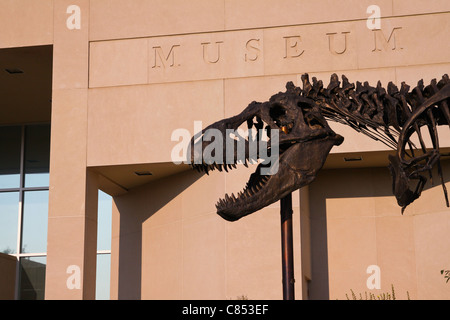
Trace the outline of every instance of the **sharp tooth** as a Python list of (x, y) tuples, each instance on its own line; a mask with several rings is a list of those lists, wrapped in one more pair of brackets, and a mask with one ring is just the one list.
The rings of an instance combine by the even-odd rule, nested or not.
[(267, 136), (270, 138), (271, 133), (271, 129), (270, 126), (267, 125), (265, 128), (266, 132), (267, 132)]
[(237, 167), (235, 163), (233, 163), (232, 165), (236, 170)]
[(226, 172), (228, 172), (227, 165), (225, 164), (224, 163), (223, 168), (224, 168)]
[(225, 199), (227, 202), (230, 201), (230, 198), (227, 193), (225, 196)]
[(218, 164), (218, 169), (221, 173), (222, 171), (222, 164)]

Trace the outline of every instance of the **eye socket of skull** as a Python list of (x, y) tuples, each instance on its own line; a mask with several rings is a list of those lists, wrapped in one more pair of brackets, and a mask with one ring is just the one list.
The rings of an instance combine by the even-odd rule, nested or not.
[(275, 103), (270, 106), (269, 114), (272, 119), (276, 125), (280, 128), (280, 130), (286, 134), (288, 134), (291, 130), (293, 126), (292, 122), (287, 116), (287, 112), (286, 107), (278, 103)]

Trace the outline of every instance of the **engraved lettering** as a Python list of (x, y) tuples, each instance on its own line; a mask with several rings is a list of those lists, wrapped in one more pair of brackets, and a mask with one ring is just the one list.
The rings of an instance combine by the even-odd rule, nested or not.
[(255, 61), (258, 59), (260, 51), (259, 47), (259, 43), (260, 39), (251, 39), (247, 41), (246, 46), (247, 51), (250, 51), (246, 53), (245, 54), (245, 61)]
[(347, 34), (351, 33), (349, 32), (341, 32), (342, 35), (344, 35), (343, 47), (341, 50), (337, 51), (335, 48), (335, 43), (334, 36), (338, 33), (327, 33), (328, 37), (329, 46), (329, 50), (332, 54), (336, 54), (338, 55), (342, 54), (346, 51), (347, 47)]
[(299, 48), (301, 41), (301, 36), (286, 36), (288, 37), (283, 37), (285, 40), (285, 54), (284, 59), (291, 58), (293, 58), (300, 57), (303, 53), (305, 51)]
[(169, 67), (180, 66), (180, 64), (175, 65), (175, 48), (180, 47), (180, 45), (173, 45), (170, 50), (166, 57), (161, 46), (159, 46), (153, 47), (154, 51), (154, 57), (155, 55), (154, 62), (152, 68), (159, 68), (161, 67), (166, 68), (167, 63)]
[(209, 53), (208, 55), (209, 50), (207, 49), (210, 44), (211, 44), (210, 42), (202, 43), (201, 43), (203, 47), (203, 60), (207, 63), (213, 64), (218, 62), (220, 59), (220, 47), (223, 42), (224, 41), (219, 41), (215, 42), (217, 48), (215, 56), (216, 56), (216, 59), (212, 60), (209, 57)]
[[(395, 35), (397, 31), (402, 29), (402, 27), (394, 27), (391, 32), (387, 40), (385, 36), (381, 29), (372, 30), (372, 31), (374, 35), (374, 48), (372, 52), (378, 51), (382, 51), (382, 50), (378, 45), (379, 39), (382, 39), (382, 46), (386, 51), (389, 46), (390, 43), (391, 45), (391, 50), (399, 50), (404, 49), (398, 45), (398, 36)], [(391, 43), (392, 40), (392, 45)]]

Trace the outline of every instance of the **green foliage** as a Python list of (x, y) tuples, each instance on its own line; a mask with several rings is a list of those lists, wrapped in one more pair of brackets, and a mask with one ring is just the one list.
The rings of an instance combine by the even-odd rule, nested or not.
[(444, 275), (445, 280), (446, 278), (446, 283), (448, 283), (450, 279), (450, 270), (444, 270), (444, 269), (439, 272), (443, 275)]
[[(346, 293), (347, 300), (396, 300), (395, 290), (393, 285), (391, 285), (391, 292), (382, 293), (378, 295), (376, 295), (372, 293), (365, 292), (363, 297), (363, 294), (359, 293), (357, 296), (351, 288), (350, 292), (351, 290), (351, 299)], [(410, 300), (409, 292), (408, 291), (406, 292), (407, 296), (407, 300)]]

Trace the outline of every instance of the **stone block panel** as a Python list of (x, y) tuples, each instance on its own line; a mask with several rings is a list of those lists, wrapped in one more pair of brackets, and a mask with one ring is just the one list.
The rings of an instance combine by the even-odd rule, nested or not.
[(356, 70), (430, 64), (447, 63), (449, 47), (447, 31), (450, 27), (450, 13), (383, 18), (379, 29), (369, 29), (365, 20), (358, 20), (318, 24), (299, 25), (269, 28), (260, 28), (232, 31), (196, 33), (180, 35), (90, 42), (90, 88), (113, 86), (236, 78), (296, 74), (334, 70)]

